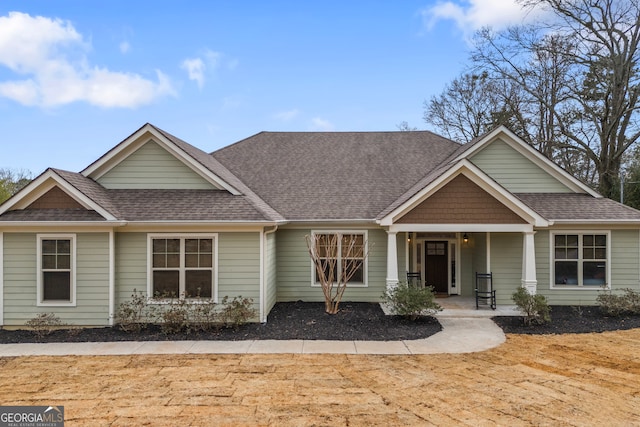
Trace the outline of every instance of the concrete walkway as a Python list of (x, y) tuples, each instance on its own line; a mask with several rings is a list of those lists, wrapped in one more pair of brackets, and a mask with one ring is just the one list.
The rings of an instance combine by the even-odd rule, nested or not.
[(491, 319), (484, 317), (450, 317), (445, 315), (437, 317), (443, 328), (441, 332), (424, 339), (400, 341), (333, 341), (311, 340), (262, 340), (240, 341), (141, 341), (116, 342), (0, 344), (0, 357), (43, 355), (61, 356), (66, 355), (120, 355), (143, 354), (242, 354), (253, 353), (257, 354), (276, 353), (321, 354), (333, 353), (344, 354), (406, 354), (468, 353), (486, 350), (498, 346), (507, 340), (501, 329)]

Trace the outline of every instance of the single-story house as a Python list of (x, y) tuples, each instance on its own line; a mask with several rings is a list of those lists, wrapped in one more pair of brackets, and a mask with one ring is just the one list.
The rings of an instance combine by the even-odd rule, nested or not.
[(306, 245), (305, 235), (324, 234), (354, 237), (372, 248), (361, 269), (350, 281), (344, 301), (379, 301), (384, 289), (406, 279), (407, 272), (419, 273), (423, 282), (446, 294), (473, 296), (476, 272), (492, 272), (498, 304), (512, 304), (511, 295), (519, 286), (546, 296), (550, 304), (594, 304), (601, 289), (638, 288), (640, 280), (640, 212), (599, 195), (503, 127), (463, 145), (427, 131), (397, 132), (262, 132), (209, 154), (150, 124), (146, 124), (79, 173), (49, 168), (0, 207), (0, 326), (21, 325), (41, 312), (53, 312), (69, 325), (112, 325), (118, 304), (129, 299), (136, 288), (150, 295), (165, 291), (217, 299), (241, 295), (252, 298), (263, 322), (277, 301), (324, 301)]

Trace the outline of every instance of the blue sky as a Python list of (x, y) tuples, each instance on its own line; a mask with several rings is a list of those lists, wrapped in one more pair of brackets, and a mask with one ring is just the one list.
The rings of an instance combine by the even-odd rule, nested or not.
[(522, 21), (523, 12), (509, 0), (337, 1), (126, 1), (88, 2), (84, 0), (3, 0), (0, 4), (0, 125), (2, 130), (0, 168), (29, 171), (37, 175), (49, 166), (78, 172), (145, 123), (151, 123), (208, 152), (263, 131), (394, 131), (403, 120), (420, 129), (428, 127), (423, 120), (423, 102), (438, 93), (462, 71), (467, 59), (468, 40), (473, 31), (486, 24), (498, 27)]

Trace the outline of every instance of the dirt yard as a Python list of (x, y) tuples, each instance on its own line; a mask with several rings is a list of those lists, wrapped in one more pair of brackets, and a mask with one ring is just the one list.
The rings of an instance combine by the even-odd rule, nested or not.
[(460, 425), (478, 426), (493, 425), (566, 425), (623, 426), (640, 425), (640, 329), (598, 334), (539, 336), (509, 335), (506, 343), (496, 349), (475, 354), (410, 356), (323, 355), (225, 355), (54, 357), (0, 358), (0, 405), (64, 405), (67, 426), (166, 426), (275, 425), (279, 426)]

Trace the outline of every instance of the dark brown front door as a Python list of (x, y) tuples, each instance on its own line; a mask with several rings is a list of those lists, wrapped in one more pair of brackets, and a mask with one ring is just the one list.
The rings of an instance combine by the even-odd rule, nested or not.
[(435, 291), (441, 293), (448, 293), (448, 242), (427, 241), (425, 244), (425, 282), (427, 286), (433, 286)]

